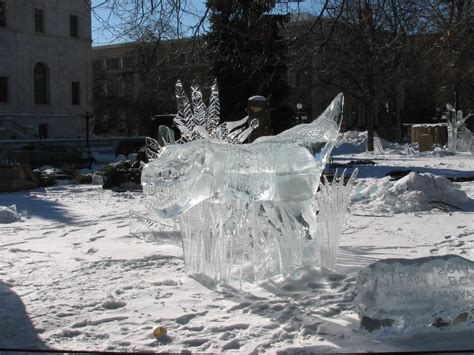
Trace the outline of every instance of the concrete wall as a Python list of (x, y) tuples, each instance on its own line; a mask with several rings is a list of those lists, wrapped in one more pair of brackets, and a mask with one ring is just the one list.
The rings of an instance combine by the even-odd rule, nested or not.
[[(91, 43), (91, 15), (85, 0), (7, 0), (7, 27), (0, 27), (0, 76), (7, 76), (9, 80), (9, 103), (0, 105), (0, 117), (11, 117), (23, 126), (31, 126), (32, 135), (38, 134), (38, 124), (48, 124), (48, 138), (61, 138), (85, 136), (84, 120), (80, 116), (91, 109), (92, 77)], [(45, 63), (49, 70), (49, 104), (34, 104), (34, 80), (33, 75), (34, 65), (39, 62)], [(34, 8), (44, 8), (44, 33), (36, 33), (34, 26)], [(80, 105), (72, 105), (71, 84), (74, 80), (80, 82)], [(79, 19), (79, 38), (70, 37), (70, 15), (76, 15)]]

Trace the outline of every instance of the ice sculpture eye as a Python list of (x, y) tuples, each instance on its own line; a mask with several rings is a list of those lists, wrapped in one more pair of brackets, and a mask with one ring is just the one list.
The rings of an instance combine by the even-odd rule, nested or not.
[(179, 155), (179, 159), (182, 161), (188, 161), (190, 156), (190, 155), (186, 153), (183, 153)]
[(179, 171), (173, 167), (166, 167), (157, 173), (158, 177), (159, 178), (164, 181), (170, 181), (174, 180), (180, 176)]

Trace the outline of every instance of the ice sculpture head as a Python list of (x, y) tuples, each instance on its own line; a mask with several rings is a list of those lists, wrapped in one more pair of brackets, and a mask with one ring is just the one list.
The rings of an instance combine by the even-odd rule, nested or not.
[(187, 144), (177, 145), (179, 144), (163, 147), (158, 157), (146, 165), (143, 170), (141, 179), (145, 194), (153, 195), (155, 200), (153, 208), (161, 218), (171, 218), (185, 212), (186, 210), (211, 196), (212, 184), (212, 177), (208, 172), (206, 152), (208, 151), (202, 147), (198, 140)]

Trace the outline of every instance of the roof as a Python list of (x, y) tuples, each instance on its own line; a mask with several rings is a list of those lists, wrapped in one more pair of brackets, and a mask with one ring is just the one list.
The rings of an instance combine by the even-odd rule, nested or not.
[[(116, 43), (103, 45), (93, 46), (92, 49), (94, 51), (106, 50), (111, 49), (122, 49), (134, 47), (136, 46), (138, 42), (124, 42), (120, 43)], [(202, 38), (184, 37), (186, 38), (173, 39), (169, 39), (161, 40), (161, 42), (166, 43), (180, 43), (192, 41), (197, 40), (202, 40)]]

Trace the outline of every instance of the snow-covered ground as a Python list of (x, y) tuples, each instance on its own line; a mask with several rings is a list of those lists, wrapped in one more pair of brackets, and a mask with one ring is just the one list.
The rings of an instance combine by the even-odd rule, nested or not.
[[(413, 334), (378, 338), (359, 328), (359, 320), (352, 304), (355, 277), (358, 270), (376, 260), (392, 257), (412, 258), (432, 255), (455, 254), (474, 260), (474, 229), (473, 182), (453, 183), (438, 180), (432, 175), (411, 174), (396, 183), (383, 176), (391, 170), (410, 170), (442, 176), (474, 176), (474, 157), (466, 154), (409, 154), (405, 146), (382, 155), (368, 155), (363, 152), (336, 156), (335, 161), (340, 164), (357, 159), (372, 159), (377, 165), (358, 165), (360, 173), (341, 241), (338, 265), (339, 276), (324, 277), (315, 273), (303, 273), (292, 279), (273, 279), (258, 285), (244, 283), (241, 290), (194, 279), (185, 275), (178, 233), (164, 229), (160, 242), (140, 239), (130, 234), (128, 210), (144, 211), (139, 192), (109, 192), (93, 185), (65, 185), (31, 191), (0, 195), (0, 213), (0, 289), (0, 348), (120, 351), (179, 351), (186, 350), (204, 352), (235, 351), (241, 352), (282, 350), (332, 352), (451, 350), (474, 349), (473, 325), (449, 329), (430, 328)], [(443, 205), (431, 206), (426, 202), (433, 197), (443, 200), (448, 195), (450, 203), (462, 210)], [(152, 329), (158, 325), (166, 327), (169, 335), (156, 339)]]

